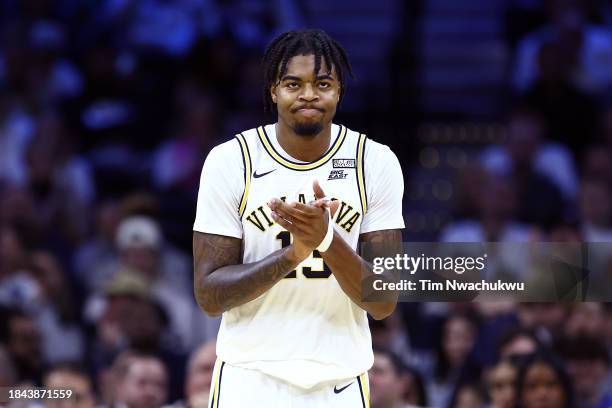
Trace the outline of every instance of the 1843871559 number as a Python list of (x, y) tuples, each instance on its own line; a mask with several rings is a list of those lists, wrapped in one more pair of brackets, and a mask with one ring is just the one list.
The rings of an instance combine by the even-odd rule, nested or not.
[(41, 400), (64, 399), (70, 399), (73, 395), (73, 391), (69, 389), (51, 389), (34, 387), (28, 388), (13, 388), (3, 387), (0, 391), (0, 403), (5, 403), (17, 400)]

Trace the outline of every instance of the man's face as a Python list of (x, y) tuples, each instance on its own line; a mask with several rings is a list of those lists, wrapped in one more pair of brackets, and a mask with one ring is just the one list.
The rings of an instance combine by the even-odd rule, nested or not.
[(120, 251), (122, 263), (126, 266), (133, 269), (136, 272), (142, 273), (146, 278), (154, 278), (156, 273), (156, 269), (158, 265), (159, 257), (159, 252), (157, 249), (149, 247), (130, 247)]
[(148, 359), (136, 359), (132, 362), (124, 379), (119, 385), (117, 396), (118, 401), (123, 403), (129, 408), (158, 408), (162, 406), (166, 399), (167, 377), (165, 369), (159, 360), (147, 358)]
[(340, 96), (340, 86), (335, 67), (328, 75), (328, 68), (322, 58), (319, 73), (314, 74), (315, 60), (314, 55), (298, 55), (288, 60), (287, 71), (283, 76), (270, 90), (272, 99), (277, 106), (279, 120), (285, 123), (297, 134), (301, 136), (314, 136), (321, 132), (333, 119)]
[(385, 354), (379, 353), (375, 353), (375, 359), (373, 367), (369, 372), (371, 405), (374, 407), (391, 407), (402, 401), (402, 396), (405, 386), (405, 382), (397, 374), (390, 359)]
[(47, 388), (58, 389), (68, 389), (72, 391), (71, 398), (62, 400), (60, 399), (47, 402), (46, 408), (94, 408), (95, 402), (89, 380), (81, 376), (65, 371), (56, 371), (47, 376), (44, 386)]
[(216, 357), (215, 347), (214, 343), (210, 343), (198, 350), (198, 351), (190, 365), (187, 378), (186, 389), (187, 399), (191, 401), (194, 398), (198, 398), (202, 395), (208, 395), (211, 385)]
[(574, 389), (579, 400), (590, 403), (597, 403), (592, 399), (596, 399), (601, 388), (602, 383), (605, 379), (608, 373), (608, 368), (605, 361), (596, 359), (589, 360), (575, 359), (571, 359), (566, 362), (568, 371), (574, 382)]
[(9, 351), (18, 359), (24, 361), (37, 362), (40, 356), (40, 334), (34, 321), (28, 317), (18, 317), (11, 320), (9, 324), (10, 330), (10, 340), (8, 344)]

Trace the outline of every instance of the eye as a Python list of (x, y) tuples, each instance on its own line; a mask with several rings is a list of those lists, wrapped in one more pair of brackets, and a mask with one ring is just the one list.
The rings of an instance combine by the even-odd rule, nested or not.
[(328, 82), (320, 82), (319, 85), (320, 88), (326, 89), (331, 87), (331, 84)]
[(299, 88), (299, 84), (296, 82), (290, 82), (286, 84), (286, 88), (287, 87), (290, 89), (295, 89)]

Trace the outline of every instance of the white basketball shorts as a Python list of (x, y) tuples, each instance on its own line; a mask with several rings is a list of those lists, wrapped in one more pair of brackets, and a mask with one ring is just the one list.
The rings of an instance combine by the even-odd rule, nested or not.
[(356, 377), (332, 382), (322, 383), (310, 389), (304, 389), (254, 370), (246, 369), (234, 366), (217, 359), (214, 370), (209, 401), (207, 408), (236, 408), (255, 407), (278, 408), (370, 408), (369, 401), (369, 386), (367, 372)]

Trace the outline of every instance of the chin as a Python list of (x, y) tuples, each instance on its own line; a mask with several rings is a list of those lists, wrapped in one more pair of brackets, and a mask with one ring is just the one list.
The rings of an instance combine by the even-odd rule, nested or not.
[(315, 136), (320, 133), (323, 129), (323, 124), (319, 122), (313, 122), (299, 123), (299, 122), (294, 125), (293, 130), (297, 135), (306, 137), (311, 136)]

